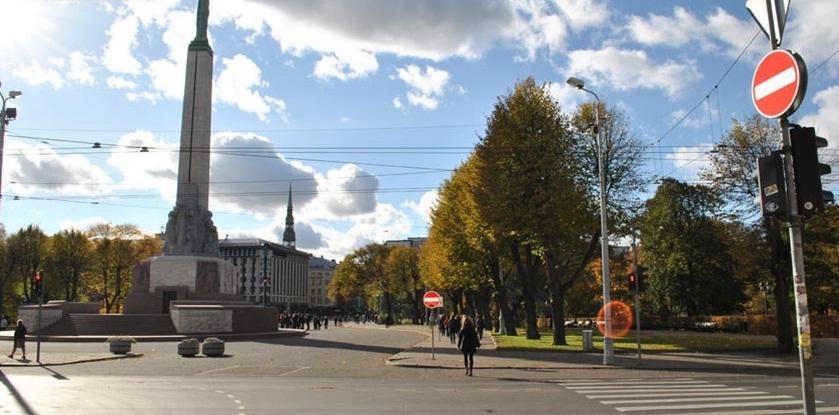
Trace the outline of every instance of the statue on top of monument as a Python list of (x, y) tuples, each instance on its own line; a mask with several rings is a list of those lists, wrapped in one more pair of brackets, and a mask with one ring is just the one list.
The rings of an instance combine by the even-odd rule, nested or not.
[(199, 0), (197, 15), (197, 27), (196, 40), (201, 40), (205, 41), (208, 40), (207, 33), (208, 27), (209, 5), (209, 0)]

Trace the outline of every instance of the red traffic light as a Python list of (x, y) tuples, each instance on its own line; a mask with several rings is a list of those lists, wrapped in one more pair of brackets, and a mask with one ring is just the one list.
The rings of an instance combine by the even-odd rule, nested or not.
[(33, 277), (33, 279), (34, 283), (39, 284), (42, 282), (42, 277), (40, 273), (41, 272), (36, 272)]
[(635, 284), (636, 280), (636, 275), (634, 272), (628, 274), (628, 282), (631, 284)]

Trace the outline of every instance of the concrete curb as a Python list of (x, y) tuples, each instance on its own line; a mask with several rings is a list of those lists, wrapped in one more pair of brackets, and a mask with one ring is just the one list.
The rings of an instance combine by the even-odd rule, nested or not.
[(0, 367), (34, 367), (57, 366), (61, 366), (84, 363), (89, 363), (107, 361), (139, 358), (145, 355), (141, 353), (130, 353), (123, 355), (118, 355), (98, 358), (82, 359), (62, 362), (48, 363), (34, 363), (30, 364), (26, 363), (11, 363), (13, 364), (0, 363)]

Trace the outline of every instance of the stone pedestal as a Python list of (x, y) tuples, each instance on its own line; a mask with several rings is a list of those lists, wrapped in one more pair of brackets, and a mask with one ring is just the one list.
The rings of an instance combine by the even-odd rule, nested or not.
[(242, 298), (237, 292), (235, 278), (235, 270), (232, 264), (219, 258), (196, 256), (157, 256), (145, 260), (136, 265), (134, 270), (132, 291), (125, 300), (125, 314), (168, 314), (170, 302), (178, 300), (197, 300), (236, 301)]

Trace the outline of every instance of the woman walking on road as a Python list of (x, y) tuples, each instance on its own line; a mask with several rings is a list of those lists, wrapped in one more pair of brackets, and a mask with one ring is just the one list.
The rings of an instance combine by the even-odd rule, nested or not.
[(461, 330), (458, 335), (458, 349), (463, 353), (464, 359), (464, 364), (466, 371), (465, 375), (472, 376), (474, 361), (474, 355), (478, 347), (480, 347), (480, 342), (473, 321), (468, 317), (464, 316)]
[(22, 320), (19, 319), (17, 322), (17, 326), (14, 333), (13, 349), (10, 355), (7, 356), (12, 359), (19, 346), (22, 352), (22, 358), (26, 360), (25, 349), (25, 337), (27, 333), (27, 329), (24, 324)]

